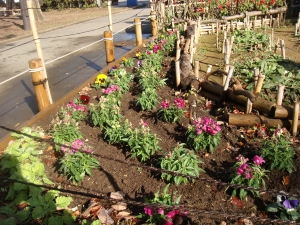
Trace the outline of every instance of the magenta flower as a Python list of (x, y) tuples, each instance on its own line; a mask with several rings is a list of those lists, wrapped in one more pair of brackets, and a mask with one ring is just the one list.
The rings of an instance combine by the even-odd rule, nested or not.
[(178, 109), (180, 109), (184, 107), (185, 105), (184, 100), (181, 98), (176, 98), (174, 101), (174, 102), (176, 105)]
[(168, 220), (164, 220), (163, 225), (173, 225), (173, 222)]
[(168, 109), (170, 107), (170, 103), (169, 100), (167, 100), (161, 103), (161, 108)]
[(173, 219), (174, 218), (176, 214), (175, 211), (171, 211), (167, 213), (166, 217), (171, 218), (169, 219)]
[(247, 180), (251, 179), (253, 175), (252, 174), (247, 172), (246, 174), (245, 172), (245, 177)]
[(265, 161), (262, 157), (255, 155), (253, 159), (254, 164), (258, 165), (262, 165), (260, 164), (265, 163)]
[(151, 216), (153, 215), (153, 209), (150, 207), (144, 207), (144, 211), (146, 215)]
[(237, 173), (238, 175), (242, 175), (244, 172), (244, 170), (240, 167), (238, 168), (237, 169)]

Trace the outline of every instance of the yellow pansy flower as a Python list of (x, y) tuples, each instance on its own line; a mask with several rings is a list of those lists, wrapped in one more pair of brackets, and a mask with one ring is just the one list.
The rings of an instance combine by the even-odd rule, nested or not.
[(123, 56), (122, 61), (127, 61), (127, 59), (128, 58), (124, 57)]
[(136, 55), (138, 57), (140, 57), (141, 56), (141, 52), (137, 52)]
[(96, 79), (95, 82), (95, 84), (99, 84), (102, 85), (106, 83), (106, 78), (108, 77), (104, 74), (99, 74)]

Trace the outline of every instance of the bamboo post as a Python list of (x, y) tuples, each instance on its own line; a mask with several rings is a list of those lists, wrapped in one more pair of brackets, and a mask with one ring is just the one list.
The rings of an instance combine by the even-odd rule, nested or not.
[[(271, 32), (271, 49), (272, 47), (274, 43), (273, 44), (274, 40), (274, 30), (272, 27)], [(270, 26), (271, 26), (271, 25), (270, 24)]]
[(298, 125), (299, 108), (299, 102), (295, 101), (294, 104), (293, 118), (292, 125), (292, 135), (295, 137), (297, 133)]
[(223, 46), (222, 53), (225, 53), (226, 44), (227, 38), (227, 31), (224, 31), (223, 40)]
[[(222, 86), (224, 86), (226, 81), (227, 76), (225, 75), (223, 75), (222, 80)], [(229, 64), (226, 64), (224, 68), (224, 71), (228, 73), (229, 71)]]
[(107, 64), (111, 63), (111, 62), (115, 61), (114, 50), (113, 40), (113, 36), (112, 31), (104, 31), (105, 50), (106, 52), (106, 60)]
[(140, 18), (135, 18), (134, 21), (135, 27), (136, 41), (136, 45), (138, 46), (142, 44), (142, 34), (141, 23)]
[(280, 42), (281, 50), (281, 54), (284, 60), (286, 58), (285, 49), (285, 44), (283, 39), (281, 39)]
[(258, 79), (257, 85), (256, 85), (255, 89), (254, 94), (257, 95), (260, 93), (263, 83), (264, 79), (265, 79), (265, 75), (261, 74), (259, 74)]
[(254, 91), (255, 89), (255, 88), (257, 85), (259, 73), (259, 69), (258, 68), (254, 68)]
[(247, 98), (246, 107), (245, 114), (250, 114), (252, 111), (252, 103), (249, 98)]
[(49, 84), (47, 78), (47, 73), (45, 65), (42, 51), (40, 43), (40, 41), (37, 30), (35, 20), (32, 3), (32, 0), (27, 0), (28, 13), (31, 29), (33, 34), (33, 38), (35, 43), (38, 56), (41, 59), (43, 67), (44, 67), (44, 75), (46, 79), (45, 88), (46, 86), (47, 93), (49, 100), (50, 104), (52, 104), (53, 103), (52, 98), (50, 91)]
[(180, 62), (178, 59), (176, 62), (175, 60), (175, 64), (176, 76), (176, 87), (179, 87), (181, 81), (180, 78)]
[(150, 14), (151, 23), (152, 31), (152, 36), (155, 37), (157, 36), (157, 28), (156, 17), (156, 13), (155, 11), (151, 11)]
[(230, 43), (228, 39), (226, 39), (225, 44), (225, 54), (224, 61), (225, 65), (229, 64), (230, 54)]
[(219, 47), (219, 42), (218, 44), (219, 40), (219, 22), (217, 22), (216, 25), (216, 44), (217, 50)]
[(280, 40), (278, 37), (275, 45), (274, 48), (274, 54), (276, 54), (278, 46), (279, 46)]
[(194, 63), (194, 70), (195, 76), (198, 81), (199, 78), (199, 69), (200, 65), (199, 61), (195, 60)]
[(278, 105), (282, 105), (283, 95), (285, 86), (281, 84), (279, 84), (278, 87), (276, 99), (276, 104)]
[(225, 85), (224, 83), (223, 91), (227, 91), (227, 90), (229, 86), (230, 81), (233, 74), (234, 68), (235, 67), (230, 65), (229, 68), (228, 74), (226, 80)]
[(190, 62), (192, 63), (193, 62), (194, 48), (194, 35), (191, 35), (190, 40), (190, 44), (189, 48), (191, 49), (189, 49), (190, 55)]
[(165, 24), (165, 4), (162, 0), (161, 2), (161, 10), (160, 17), (161, 15), (161, 20), (159, 25), (162, 30), (165, 31), (164, 28), (165, 30), (164, 22)]
[(112, 33), (113, 30), (112, 29), (112, 16), (111, 7), (112, 1), (110, 0), (108, 0), (107, 4), (108, 8), (108, 15), (109, 19), (108, 17), (109, 21), (109, 29)]
[(47, 78), (45, 77), (43, 64), (41, 59), (40, 58), (37, 58), (29, 60), (29, 71), (31, 74), (33, 84), (39, 111), (41, 111), (46, 108), (50, 105), (50, 102), (47, 93), (46, 85), (45, 85), (47, 82)]
[(232, 34), (230, 41), (230, 44), (229, 48), (230, 46), (229, 54), (233, 53), (232, 52), (232, 48), (234, 41), (234, 37)]
[(212, 69), (212, 65), (208, 65), (207, 69), (207, 73), (210, 73)]

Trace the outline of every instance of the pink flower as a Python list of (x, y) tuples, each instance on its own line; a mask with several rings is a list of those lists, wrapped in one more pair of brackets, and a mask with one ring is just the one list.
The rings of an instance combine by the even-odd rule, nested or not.
[(170, 106), (169, 100), (167, 100), (161, 103), (161, 108), (168, 109)]
[(144, 210), (145, 214), (149, 216), (152, 216), (153, 215), (153, 211), (151, 207), (145, 207)]
[(254, 164), (258, 165), (262, 165), (260, 164), (265, 163), (265, 161), (262, 157), (255, 155), (253, 159)]
[(168, 220), (164, 220), (163, 225), (173, 225), (173, 222)]
[(164, 209), (163, 208), (159, 208), (158, 211), (158, 212), (160, 215), (164, 215)]
[(242, 175), (244, 172), (244, 170), (239, 167), (237, 170), (237, 174), (240, 175)]
[(184, 100), (181, 98), (176, 98), (174, 101), (174, 102), (176, 105), (178, 109), (180, 109), (184, 107), (185, 105)]
[(166, 217), (171, 218), (169, 219), (173, 219), (174, 218), (176, 214), (175, 211), (171, 211), (167, 213)]
[(252, 174), (250, 173), (245, 173), (245, 176), (247, 180), (248, 180), (252, 178)]

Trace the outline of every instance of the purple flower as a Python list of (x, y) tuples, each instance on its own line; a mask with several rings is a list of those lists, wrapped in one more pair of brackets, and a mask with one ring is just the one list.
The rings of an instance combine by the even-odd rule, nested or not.
[(283, 206), (287, 209), (293, 209), (297, 207), (300, 203), (300, 201), (298, 200), (291, 200), (287, 198), (283, 203)]
[(260, 164), (265, 163), (265, 161), (262, 157), (255, 155), (253, 159), (254, 164), (258, 165), (262, 165)]
[(150, 207), (145, 207), (144, 210), (145, 214), (149, 216), (152, 216), (153, 214), (153, 209)]
[(142, 60), (138, 60), (137, 62), (137, 66), (140, 67), (142, 66)]

